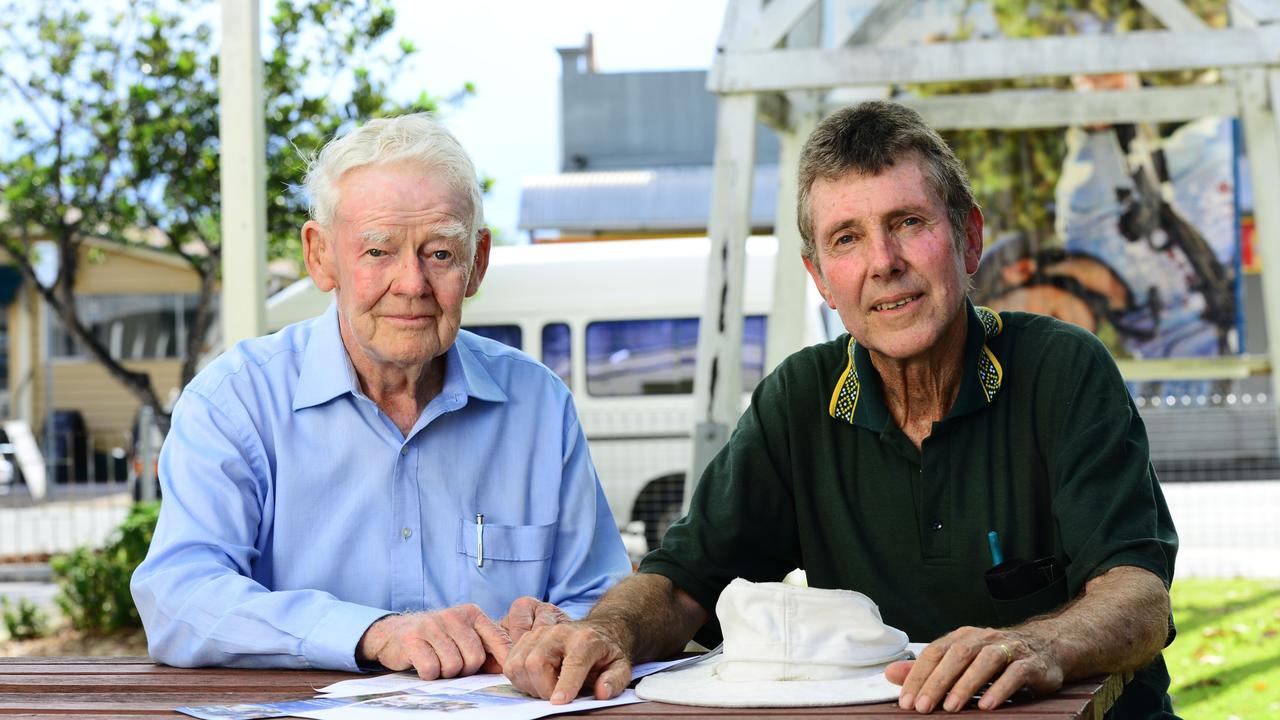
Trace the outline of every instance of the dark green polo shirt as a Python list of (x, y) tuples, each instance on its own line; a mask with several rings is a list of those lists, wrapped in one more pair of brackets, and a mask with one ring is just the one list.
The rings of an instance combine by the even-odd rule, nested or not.
[[(705, 644), (720, 641), (714, 610), (720, 591), (736, 576), (755, 581), (777, 580), (794, 567), (805, 568), (810, 586), (858, 590), (876, 601), (886, 622), (907, 632), (912, 641), (928, 642), (962, 625), (1003, 627), (1027, 619), (1017, 604), (996, 605), (982, 577), (991, 565), (987, 531), (998, 532), (1006, 558), (1057, 558), (1066, 581), (1046, 590), (1065, 600), (1078, 594), (1089, 579), (1116, 565), (1137, 565), (1171, 583), (1177, 538), (1151, 464), (1144, 426), (1106, 347), (1087, 331), (1047, 317), (1013, 312), (999, 314), (967, 304), (966, 365), (955, 405), (918, 450), (890, 418), (869, 353), (848, 337), (797, 352), (763, 380), (725, 448), (711, 462), (696, 489), (688, 517), (673, 525), (660, 548), (644, 559), (639, 571), (664, 574), (695, 598), (712, 616), (698, 637)], [(1118, 717), (1160, 717), (1169, 680), (1161, 658), (1137, 675), (1117, 706)]]

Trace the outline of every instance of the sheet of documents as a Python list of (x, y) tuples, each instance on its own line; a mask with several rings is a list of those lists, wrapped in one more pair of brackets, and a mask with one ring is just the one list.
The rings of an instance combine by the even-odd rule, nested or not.
[[(313, 698), (273, 703), (246, 703), (224, 706), (180, 707), (178, 712), (207, 720), (255, 720), (259, 718), (300, 717), (321, 720), (397, 720), (401, 718), (465, 718), (505, 720), (530, 720), (551, 715), (642, 702), (630, 689), (610, 700), (580, 698), (566, 705), (552, 705), (546, 701), (524, 695), (499, 674), (484, 674), (461, 678), (423, 681), (410, 671), (339, 682), (319, 689), (320, 695)], [(641, 664), (633, 668), (632, 680), (667, 668), (679, 666), (699, 658)]]
[(335, 702), (348, 701), (345, 705), (324, 709), (295, 712), (294, 716), (319, 720), (399, 720), (403, 718), (471, 718), (489, 720), (526, 720), (564, 713), (642, 702), (631, 689), (610, 700), (599, 700), (580, 698), (567, 705), (553, 705), (546, 701), (533, 699), (522, 694), (507, 683), (456, 694), (435, 694), (423, 692), (420, 688), (385, 694), (373, 697), (363, 696), (340, 698), (321, 697), (317, 699)]
[[(461, 678), (426, 681), (419, 678), (413, 670), (370, 677), (361, 677), (336, 683), (317, 689), (318, 693), (330, 698), (392, 692), (400, 692), (412, 689), (418, 689), (431, 694), (459, 694), (506, 683), (505, 676), (498, 674), (482, 674)], [(632, 680), (696, 659), (689, 659), (643, 663), (632, 668)]]

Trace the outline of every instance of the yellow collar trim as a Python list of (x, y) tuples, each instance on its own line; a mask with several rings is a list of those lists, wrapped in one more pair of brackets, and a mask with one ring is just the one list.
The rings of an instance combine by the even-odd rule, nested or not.
[[(847, 422), (852, 424), (860, 392), (860, 382), (856, 368), (855, 357), (856, 342), (851, 336), (847, 346), (847, 362), (829, 401), (829, 415), (833, 418)], [(981, 388), (988, 403), (992, 402), (1003, 381), (1003, 368), (988, 345), (984, 342), (978, 361), (978, 377)], [(999, 335), (1003, 328), (1003, 323), (999, 314), (986, 307), (975, 306), (975, 311), (985, 331), (985, 339), (989, 340)]]
[(829, 403), (829, 413), (831, 417), (852, 423), (855, 409), (859, 395), (860, 385), (855, 365), (854, 356), (856, 342), (851, 336), (847, 346), (847, 364), (838, 381)]
[[(998, 360), (984, 341), (981, 354), (978, 359), (978, 378), (985, 397), (988, 403), (992, 402), (1003, 382), (1003, 370)], [(975, 310), (985, 330), (986, 340), (996, 337), (1003, 330), (1003, 324), (999, 314), (984, 306), (976, 306)]]

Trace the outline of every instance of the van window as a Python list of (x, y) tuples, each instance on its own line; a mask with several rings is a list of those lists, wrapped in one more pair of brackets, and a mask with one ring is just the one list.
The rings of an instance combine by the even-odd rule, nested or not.
[[(590, 323), (586, 329), (587, 391), (596, 396), (688, 394), (692, 392), (695, 369), (699, 318), (694, 318), (605, 321)], [(750, 390), (762, 379), (764, 359), (765, 316), (744, 317), (743, 385), (745, 392)]]
[(542, 362), (560, 377), (566, 384), (571, 386), (570, 331), (569, 326), (565, 323), (550, 323), (543, 326), (542, 331)]
[(478, 335), (497, 341), (517, 349), (522, 349), (522, 331), (519, 325), (511, 324), (501, 324), (499, 325), (488, 325), (462, 326), (467, 330)]

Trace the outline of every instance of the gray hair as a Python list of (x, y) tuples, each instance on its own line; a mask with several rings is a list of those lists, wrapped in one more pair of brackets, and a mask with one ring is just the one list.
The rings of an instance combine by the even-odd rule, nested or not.
[(916, 111), (893, 102), (879, 100), (866, 102), (840, 110), (822, 121), (803, 145), (799, 161), (797, 216), (804, 257), (816, 263), (816, 246), (812, 224), (811, 191), (815, 180), (836, 180), (852, 172), (870, 176), (879, 174), (903, 158), (918, 154), (923, 162), (926, 180), (945, 206), (956, 246), (963, 245), (970, 211), (977, 206), (965, 167), (938, 133), (927, 125)]
[(456, 138), (437, 120), (427, 113), (417, 113), (397, 117), (372, 120), (329, 142), (310, 162), (304, 183), (311, 218), (326, 227), (332, 223), (338, 204), (338, 185), (344, 174), (361, 167), (384, 164), (409, 163), (436, 174), (468, 204), (467, 231), (471, 251), (474, 251), (477, 235), (484, 225), (481, 189), (473, 163)]

